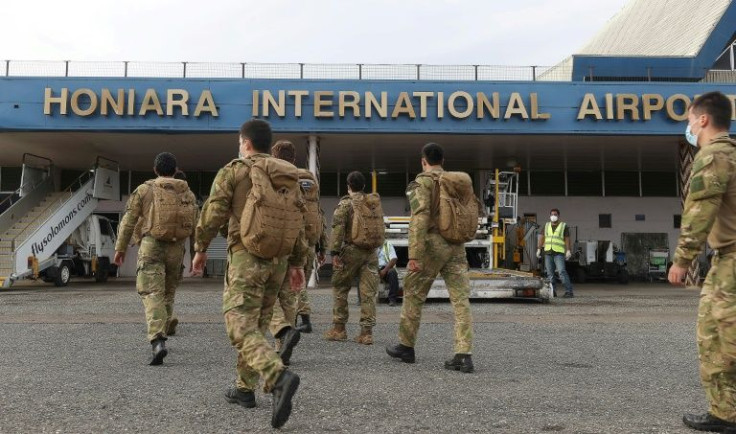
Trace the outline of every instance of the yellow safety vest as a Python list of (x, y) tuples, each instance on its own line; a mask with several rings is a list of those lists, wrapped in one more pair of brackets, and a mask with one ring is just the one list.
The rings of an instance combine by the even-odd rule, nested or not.
[(564, 235), (566, 225), (564, 222), (560, 222), (557, 226), (556, 230), (553, 230), (551, 222), (547, 222), (545, 226), (545, 236), (544, 251), (551, 251), (564, 254), (566, 250)]

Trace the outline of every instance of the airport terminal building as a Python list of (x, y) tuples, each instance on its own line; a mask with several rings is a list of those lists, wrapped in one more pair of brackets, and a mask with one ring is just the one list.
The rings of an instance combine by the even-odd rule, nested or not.
[[(234, 64), (107, 62), (33, 62), (8, 60), (0, 64), (0, 192), (8, 196), (21, 187), (21, 164), (32, 161), (52, 164), (56, 188), (63, 189), (94, 165), (98, 156), (119, 162), (121, 199), (98, 202), (96, 211), (119, 219), (129, 193), (152, 176), (153, 157), (164, 150), (175, 154), (197, 197), (206, 198), (217, 170), (237, 155), (237, 131), (242, 122), (254, 117), (270, 121), (277, 139), (288, 139), (297, 144), (299, 164), (320, 174), (323, 207), (329, 216), (345, 188), (345, 176), (356, 169), (373, 178), (387, 215), (403, 216), (410, 214), (404, 193), (407, 183), (421, 170), (419, 151), (430, 140), (444, 145), (447, 169), (471, 173), (480, 194), (494, 169), (509, 170), (520, 166), (519, 215), (542, 223), (555, 207), (580, 240), (610, 240), (619, 245), (624, 234), (660, 234), (672, 250), (675, 246), (681, 210), (681, 194), (694, 150), (684, 140), (686, 108), (695, 96), (713, 90), (724, 92), (736, 103), (736, 5), (729, 0), (675, 2), (632, 0), (580, 51), (552, 67), (398, 65)], [(128, 260), (121, 274), (133, 274), (134, 261)]]

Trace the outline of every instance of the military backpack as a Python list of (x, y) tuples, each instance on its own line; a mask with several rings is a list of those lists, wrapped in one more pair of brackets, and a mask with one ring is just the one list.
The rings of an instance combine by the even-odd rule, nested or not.
[(319, 185), (314, 175), (309, 171), (305, 169), (298, 169), (299, 183), (305, 202), (305, 234), (308, 244), (313, 245), (317, 243), (321, 237), (323, 228), (322, 223), (322, 212), (319, 201), (320, 197), (320, 192)]
[(196, 198), (189, 188), (186, 181), (169, 178), (160, 177), (144, 182), (149, 188), (146, 198), (149, 204), (147, 217), (141, 230), (141, 234), (148, 234), (158, 240), (171, 242), (185, 239), (193, 234), (197, 212)]
[(437, 228), (441, 236), (451, 244), (461, 244), (473, 240), (476, 235), (481, 208), (480, 203), (473, 190), (472, 180), (466, 172), (442, 172), (434, 177), (435, 189), (433, 196), (436, 212), (435, 210)]
[(367, 249), (374, 249), (379, 247), (384, 243), (385, 230), (382, 207), (380, 197), (377, 193), (369, 193), (371, 194), (355, 195), (351, 197), (352, 213), (350, 237), (350, 242), (360, 248)]
[(304, 225), (304, 203), (300, 193), (298, 170), (294, 165), (276, 158), (263, 158), (255, 161), (250, 168), (250, 180), (252, 185), (245, 202), (240, 222), (240, 230), (241, 240), (249, 253), (264, 259), (278, 258), (291, 254), (301, 229)]

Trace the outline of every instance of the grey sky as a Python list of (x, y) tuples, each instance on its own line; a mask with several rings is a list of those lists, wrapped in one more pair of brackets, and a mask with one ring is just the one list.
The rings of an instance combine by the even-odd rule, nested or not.
[(504, 65), (553, 65), (585, 44), (628, 0), (520, 0), (512, 1), (406, 0), (402, 1), (374, 0), (248, 1), (226, 0), (132, 0), (120, 1), (98, 0), (22, 0), (4, 3), (3, 8), (4, 21), (0, 27), (0, 59), (23, 60), (128, 60), (151, 61), (254, 62), (471, 64)]

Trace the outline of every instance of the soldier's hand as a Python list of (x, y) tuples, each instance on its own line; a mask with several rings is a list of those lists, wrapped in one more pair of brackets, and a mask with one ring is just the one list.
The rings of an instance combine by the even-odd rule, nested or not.
[(290, 267), (289, 270), (290, 290), (293, 292), (300, 292), (304, 286), (305, 280), (304, 270), (303, 267)]
[(207, 258), (207, 254), (204, 252), (196, 252), (196, 253), (192, 262), (192, 276), (201, 276), (203, 273), (204, 267), (206, 263)]
[(411, 261), (410, 259), (407, 265), (408, 270), (413, 272), (417, 272), (421, 271), (421, 266), (417, 260), (412, 259)]
[(320, 252), (317, 254), (318, 264), (320, 266), (321, 266), (325, 263), (326, 257), (324, 252)]
[(684, 286), (684, 280), (687, 272), (687, 268), (681, 267), (673, 263), (669, 270), (668, 277), (668, 281), (672, 284), (678, 286)]
[(339, 256), (335, 256), (332, 258), (332, 262), (333, 268), (337, 267), (338, 268), (342, 266), (342, 261), (341, 261)]
[(115, 265), (119, 266), (118, 267), (122, 266), (124, 261), (125, 253), (123, 252), (116, 251), (114, 257), (113, 261)]

